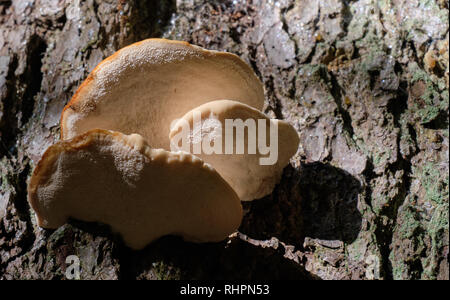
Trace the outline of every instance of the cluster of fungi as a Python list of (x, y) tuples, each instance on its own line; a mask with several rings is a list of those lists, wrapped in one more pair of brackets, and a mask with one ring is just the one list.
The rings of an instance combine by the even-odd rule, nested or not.
[[(182, 42), (151, 38), (122, 49), (99, 64), (83, 83), (63, 111), (61, 118), (61, 140), (47, 149), (35, 169), (28, 185), (28, 200), (36, 215), (38, 226), (51, 229), (58, 228), (71, 219), (108, 224), (112, 230), (120, 234), (127, 246), (138, 250), (164, 235), (177, 235), (191, 242), (217, 242), (225, 239), (239, 228), (243, 215), (241, 201), (250, 201), (270, 194), (281, 178), (282, 170), (297, 151), (299, 143), (298, 134), (292, 126), (283, 121), (270, 119), (261, 112), (264, 105), (264, 93), (263, 86), (250, 67), (234, 54), (207, 50)], [(257, 163), (264, 154), (208, 154), (196, 155), (182, 151), (170, 151), (171, 141), (176, 134), (177, 126), (173, 126), (174, 120), (183, 120), (192, 124), (194, 111), (199, 112), (203, 122), (212, 117), (220, 122), (230, 118), (262, 120), (276, 124), (278, 129), (278, 161), (270, 166)]]

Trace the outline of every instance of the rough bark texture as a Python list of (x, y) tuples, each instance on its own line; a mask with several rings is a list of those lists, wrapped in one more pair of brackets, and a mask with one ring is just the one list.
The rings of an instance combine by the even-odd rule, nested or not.
[[(445, 0), (368, 0), (226, 1), (180, 0), (176, 1), (106, 0), (0, 0), (0, 279), (63, 279), (66, 267), (65, 258), (73, 253), (81, 259), (81, 279), (165, 279), (170, 278), (205, 279), (313, 279), (449, 279), (449, 221), (448, 16), (449, 2)], [(126, 248), (121, 241), (102, 225), (73, 222), (55, 231), (48, 231), (37, 227), (26, 198), (26, 185), (31, 171), (45, 149), (58, 140), (60, 112), (84, 78), (100, 61), (125, 45), (148, 37), (163, 37), (187, 41), (208, 48), (236, 53), (252, 66), (265, 85), (266, 97), (266, 114), (289, 121), (301, 135), (301, 150), (284, 172), (283, 179), (271, 196), (245, 205), (246, 215), (239, 234), (220, 244), (200, 245), (186, 243), (176, 237), (165, 237), (142, 251), (134, 252)]]

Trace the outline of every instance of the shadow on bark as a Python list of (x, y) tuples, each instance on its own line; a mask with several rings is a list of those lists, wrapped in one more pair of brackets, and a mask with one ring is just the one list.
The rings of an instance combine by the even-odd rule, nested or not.
[(313, 164), (305, 165), (300, 173), (300, 185), (302, 192), (302, 215), (304, 219), (304, 224), (305, 236), (325, 240), (338, 240), (348, 243), (353, 242), (357, 237), (361, 229), (362, 217), (357, 207), (358, 199), (358, 195), (361, 190), (361, 184), (354, 176), (343, 170), (327, 164), (317, 163)]
[(282, 252), (271, 248), (263, 248), (254, 246), (235, 237), (227, 243), (196, 244), (184, 242), (181, 238), (169, 236), (161, 239), (141, 251), (133, 251), (127, 248), (123, 248), (121, 254), (121, 277), (125, 279), (178, 279), (201, 280), (266, 280), (289, 279), (319, 279), (306, 271), (303, 267), (291, 260), (284, 258)]
[[(274, 249), (255, 246), (236, 237), (220, 243), (210, 243), (198, 244), (183, 241), (181, 237), (166, 236), (159, 239), (140, 251), (134, 251), (126, 246), (119, 235), (112, 232), (109, 226), (105, 224), (81, 222), (72, 219), (67, 227), (70, 233), (72, 227), (79, 233), (86, 232), (95, 236), (100, 236), (115, 242), (111, 248), (112, 256), (119, 261), (120, 273), (120, 279), (124, 280), (147, 279), (160, 279), (164, 280), (173, 279), (198, 280), (320, 280), (317, 276), (311, 274), (302, 266), (295, 262), (284, 257), (285, 249), (281, 247)], [(59, 265), (64, 266), (64, 261), (59, 257), (64, 258), (68, 255), (76, 254), (73, 246), (75, 241), (81, 237), (72, 235), (68, 240), (65, 234), (59, 245), (55, 245)], [(55, 231), (48, 231), (49, 236)]]
[(170, 0), (159, 1), (152, 0), (133, 0), (133, 5), (131, 6), (135, 9), (136, 13), (133, 17), (128, 20), (133, 31), (133, 35), (129, 36), (129, 40), (124, 43), (128, 44), (149, 38), (158, 38), (162, 36), (167, 25), (169, 25), (172, 14), (176, 12), (176, 0)]
[(337, 240), (349, 243), (355, 240), (359, 233), (361, 228), (362, 217), (357, 208), (358, 194), (361, 189), (361, 184), (355, 177), (343, 170), (324, 163), (314, 163), (310, 164), (304, 164), (298, 171), (291, 167), (286, 168), (281, 182), (277, 187), (272, 195), (259, 200), (244, 204), (248, 212), (239, 231), (255, 239), (264, 240), (274, 237), (285, 243), (296, 246), (296, 248), (302, 248), (305, 237), (324, 240)]

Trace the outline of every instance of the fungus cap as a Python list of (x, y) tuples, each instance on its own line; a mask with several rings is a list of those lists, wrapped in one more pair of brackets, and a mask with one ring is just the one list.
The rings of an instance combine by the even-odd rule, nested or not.
[(134, 249), (141, 249), (151, 242), (164, 235), (170, 234), (182, 236), (185, 240), (197, 242), (214, 242), (223, 240), (237, 229), (242, 219), (242, 209), (239, 199), (234, 191), (220, 176), (215, 170), (193, 155), (180, 152), (176, 153), (151, 149), (140, 135), (124, 135), (120, 133), (101, 130), (94, 130), (70, 140), (59, 142), (48, 149), (35, 170), (29, 184), (28, 191), (29, 203), (36, 213), (38, 225), (45, 228), (56, 228), (62, 225), (70, 218), (90, 222), (98, 222), (110, 225), (112, 230), (121, 234), (126, 244)]
[[(242, 201), (249, 201), (261, 198), (271, 193), (276, 185), (280, 181), (283, 169), (297, 152), (300, 140), (297, 132), (291, 125), (284, 121), (271, 119), (259, 111), (249, 106), (236, 101), (220, 100), (207, 103), (190, 111), (174, 124), (169, 135), (172, 148), (191, 152), (214, 167), (217, 171), (230, 185), (236, 192)], [(254, 155), (249, 152), (249, 131), (247, 126), (243, 134), (244, 154), (238, 154), (236, 142), (237, 142), (238, 130), (227, 132), (225, 120), (235, 121), (239, 120), (245, 123), (248, 119), (255, 120), (256, 129), (254, 142), (256, 151)], [(276, 136), (278, 140), (277, 147), (278, 154), (275, 163), (271, 165), (261, 165), (261, 158), (268, 158), (271, 154), (263, 153), (259, 147), (259, 120), (264, 120), (266, 130), (265, 139), (262, 144), (269, 146), (271, 142), (270, 126), (277, 128)], [(201, 154), (193, 152), (197, 144), (197, 150), (205, 143), (214, 147), (218, 134), (221, 134), (222, 155), (215, 152), (211, 154), (205, 153), (202, 148)], [(226, 154), (226, 135), (233, 135), (233, 154)], [(182, 145), (183, 130), (184, 124), (188, 124), (188, 137), (184, 142), (189, 145)], [(196, 126), (195, 113), (201, 117), (201, 123)]]
[(160, 39), (149, 39), (124, 48), (102, 62), (97, 66), (83, 83), (63, 111), (61, 118), (61, 139), (68, 139), (92, 129), (98, 128), (118, 131), (126, 134), (139, 133), (155, 148), (169, 149), (168, 133), (172, 122), (197, 106), (213, 100), (228, 99), (239, 101), (261, 110), (264, 104), (264, 93), (262, 85), (251, 68), (236, 55), (223, 52), (211, 51), (183, 42)]

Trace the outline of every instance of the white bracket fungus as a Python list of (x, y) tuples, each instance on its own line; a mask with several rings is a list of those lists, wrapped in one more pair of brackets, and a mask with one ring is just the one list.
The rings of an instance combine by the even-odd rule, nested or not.
[[(124, 48), (99, 64), (82, 84), (63, 111), (61, 117), (61, 141), (48, 149), (34, 171), (28, 187), (28, 199), (36, 214), (39, 226), (46, 228), (57, 228), (71, 218), (83, 221), (105, 223), (121, 234), (126, 244), (136, 250), (167, 234), (179, 235), (190, 241), (201, 242), (213, 242), (222, 240), (238, 229), (242, 218), (241, 200), (253, 200), (271, 193), (281, 177), (282, 171), (298, 148), (299, 138), (293, 127), (283, 121), (271, 120), (261, 113), (264, 103), (263, 86), (250, 67), (234, 54), (207, 50), (184, 42), (155, 39), (149, 39)], [(195, 111), (199, 111), (203, 132), (187, 129), (194, 149), (205, 137), (210, 146), (205, 153), (193, 151), (198, 157), (186, 152), (167, 152), (177, 140), (181, 120), (192, 125)], [(258, 124), (254, 137), (244, 142), (244, 133), (221, 136), (217, 130), (223, 125), (232, 129), (236, 120), (244, 120), (241, 125)], [(220, 154), (218, 143), (224, 146), (224, 154)], [(161, 150), (151, 149), (147, 143)], [(211, 141), (218, 142), (212, 148)]]
[(261, 198), (271, 193), (273, 189), (280, 179), (284, 168), (289, 162), (290, 158), (297, 152), (299, 144), (299, 138), (297, 133), (291, 125), (283, 121), (270, 119), (259, 111), (247, 105), (235, 101), (223, 100), (207, 103), (189, 112), (174, 124), (169, 136), (171, 140), (172, 150), (182, 150), (193, 153), (214, 167), (236, 192), (242, 201), (248, 201)]
[(185, 240), (197, 242), (214, 242), (221, 241), (238, 229), (242, 216), (242, 209), (240, 201), (233, 189), (225, 182), (217, 172), (198, 158), (188, 153), (171, 153), (164, 150), (155, 150), (150, 148), (140, 135), (127, 136), (120, 133), (101, 130), (94, 130), (70, 140), (59, 142), (48, 149), (34, 171), (28, 190), (29, 201), (37, 216), (38, 225), (45, 228), (59, 228), (70, 218), (90, 222), (98, 222), (110, 225), (113, 231), (120, 233), (127, 245), (134, 249), (142, 249), (148, 244), (162, 236), (170, 234), (182, 236)]
[(154, 147), (169, 150), (169, 141), (167, 137), (172, 121), (182, 116), (190, 110), (202, 104), (215, 100), (228, 99), (242, 102), (261, 110), (264, 103), (264, 92), (261, 83), (251, 68), (235, 55), (223, 52), (211, 51), (183, 42), (160, 39), (149, 39), (121, 49), (98, 65), (81, 86), (64, 110), (61, 119), (61, 139), (68, 139), (92, 129), (98, 128), (122, 132), (126, 134), (139, 133)]

